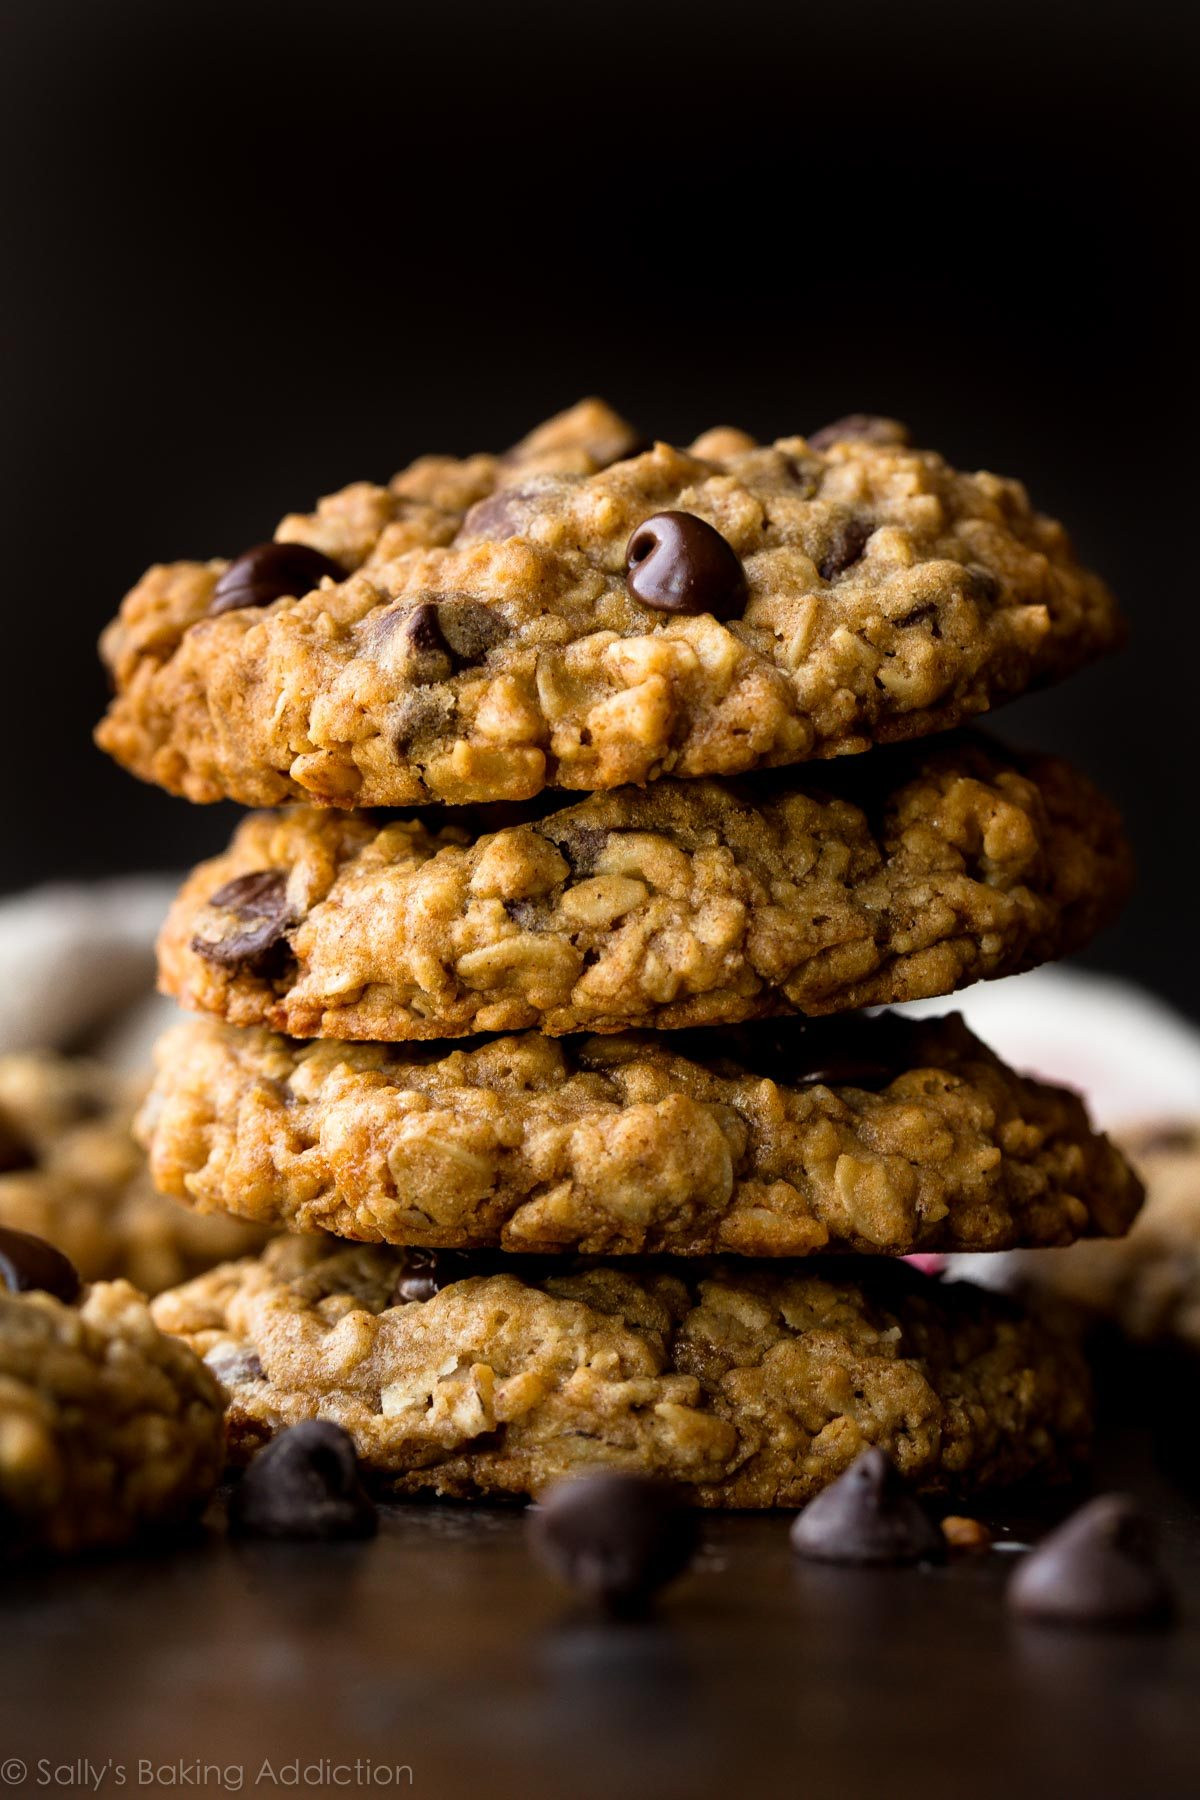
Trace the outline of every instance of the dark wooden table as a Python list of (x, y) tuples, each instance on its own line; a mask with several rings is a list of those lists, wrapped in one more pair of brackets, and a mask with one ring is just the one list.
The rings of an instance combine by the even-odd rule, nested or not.
[[(1200, 1793), (1200, 1517), (1191, 1480), (1159, 1469), (1146, 1434), (1107, 1431), (1097, 1479), (1138, 1491), (1156, 1516), (1185, 1607), (1183, 1625), (1168, 1634), (1086, 1635), (1011, 1623), (1001, 1602), (1018, 1550), (997, 1550), (930, 1571), (861, 1572), (799, 1564), (789, 1553), (784, 1516), (710, 1517), (698, 1566), (669, 1593), (653, 1623), (612, 1625), (580, 1614), (527, 1560), (519, 1511), (414, 1505), (387, 1509), (379, 1539), (361, 1546), (235, 1545), (214, 1525), (168, 1553), (5, 1575), (0, 1694), (0, 1791), (113, 1793), (411, 1791), (441, 1797), (587, 1797), (811, 1796), (813, 1800), (1066, 1800), (1195, 1800)], [(1012, 1543), (1037, 1534), (1047, 1518), (985, 1512)], [(68, 1779), (54, 1767), (85, 1759)]]

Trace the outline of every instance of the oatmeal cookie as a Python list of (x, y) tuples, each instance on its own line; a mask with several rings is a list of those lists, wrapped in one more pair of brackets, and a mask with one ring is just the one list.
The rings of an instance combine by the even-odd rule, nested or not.
[(124, 1277), (144, 1293), (155, 1293), (221, 1261), (254, 1251), (266, 1235), (232, 1218), (203, 1215), (156, 1194), (130, 1125), (144, 1083), (130, 1083), (98, 1063), (46, 1053), (0, 1055), (0, 1225), (38, 1235), (64, 1251), (86, 1281)]
[(0, 1530), (4, 1555), (39, 1550), (63, 1553), (121, 1545), (146, 1532), (176, 1524), (197, 1513), (214, 1492), (224, 1461), (223, 1395), (217, 1379), (185, 1345), (157, 1330), (140, 1296), (124, 1281), (94, 1285), (77, 1307), (43, 1292), (0, 1293)]
[(710, 432), (683, 451), (661, 442), (638, 454), (633, 432), (595, 401), (545, 425), (505, 457), (423, 458), (382, 487), (360, 482), (279, 524), (277, 540), (236, 560), (156, 565), (131, 592), (101, 644), (117, 692), (97, 741), (136, 774), (193, 800), (271, 805), (294, 797), (337, 807), (528, 799), (546, 787), (599, 791), (661, 777), (726, 775), (853, 752), (946, 729), (1117, 646), (1123, 629), (1106, 587), (1076, 561), (1062, 527), (1034, 511), (1021, 484), (988, 473), (958, 474), (936, 452), (913, 449), (894, 421), (849, 419), (826, 431), (762, 446), (733, 429)]
[(1200, 1352), (1200, 1120), (1176, 1120), (1146, 1126), (1122, 1135), (1123, 1148), (1145, 1181), (1146, 1205), (1128, 1237), (1112, 1244), (1077, 1246), (1069, 1252), (1017, 1259), (1022, 1280), (1072, 1301), (1094, 1316), (1114, 1322), (1126, 1336), (1144, 1343), (1175, 1342)]
[(679, 1481), (701, 1505), (752, 1508), (800, 1505), (844, 1470), (867, 1444), (882, 1445), (906, 1478), (925, 1491), (968, 1490), (1062, 1472), (1086, 1442), (1090, 1423), (1089, 1381), (1079, 1352), (998, 1296), (921, 1276), (902, 1263), (766, 1264), (740, 1259), (584, 1262), (339, 1246), (283, 1237), (254, 1258), (212, 1272), (154, 1302), (155, 1318), (202, 1353), (228, 1389), (231, 1453), (243, 1459), (278, 1429), (312, 1417), (331, 1420), (351, 1433), (365, 1468), (392, 1490), (458, 1496), (535, 1494), (556, 1478), (606, 1465)]
[(1141, 1188), (1117, 1150), (1091, 1130), (1077, 1095), (1013, 1075), (956, 1017), (915, 1022), (886, 1014), (672, 1035), (549, 1039), (533, 1032), (465, 1049), (297, 1042), (204, 1019), (179, 1026), (160, 1045), (158, 1078), (140, 1120), (158, 1185), (204, 1211), (226, 1211), (273, 1226), (371, 1242), (464, 1249), (498, 1245), (509, 1251), (728, 1253), (764, 1257), (848, 1251), (891, 1254), (1061, 1244), (1083, 1235), (1121, 1233), (1136, 1213)]
[(882, 752), (813, 774), (758, 779), (753, 793), (716, 783), (669, 781), (592, 797), (552, 814), (485, 830), (486, 821), (436, 822), (298, 807), (246, 819), (228, 851), (191, 874), (159, 940), (160, 985), (190, 1007), (302, 1037), (389, 1041), (537, 1028), (548, 1034), (726, 1023), (788, 1010), (819, 1014), (944, 994), (982, 977), (1008, 974), (1078, 948), (1115, 912), (1129, 884), (1129, 855), (1115, 813), (1088, 782), (1054, 758), (1017, 756), (974, 740), (949, 740), (918, 750)]

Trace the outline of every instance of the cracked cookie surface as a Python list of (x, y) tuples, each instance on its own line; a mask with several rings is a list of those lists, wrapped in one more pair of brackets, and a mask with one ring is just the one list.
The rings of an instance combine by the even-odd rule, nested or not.
[(1053, 1244), (1126, 1230), (1140, 1202), (1139, 1184), (1117, 1151), (1090, 1127), (1078, 1096), (1014, 1075), (955, 1018), (915, 1022), (885, 1016), (679, 1035), (548, 1039), (534, 1032), (463, 1050), (297, 1042), (204, 1020), (178, 1026), (158, 1048), (158, 1076), (140, 1120), (158, 1185), (179, 1199), (270, 1225), (358, 1240), (453, 1249), (498, 1245), (509, 1251), (729, 1253), (760, 1257), (848, 1251), (898, 1254)]
[(208, 1358), (228, 1390), (231, 1452), (242, 1459), (282, 1427), (318, 1416), (349, 1430), (365, 1468), (392, 1490), (458, 1496), (536, 1494), (555, 1478), (604, 1465), (681, 1481), (701, 1505), (752, 1508), (800, 1505), (842, 1472), (866, 1444), (880, 1444), (914, 1485), (926, 1491), (962, 1491), (1065, 1472), (1088, 1438), (1091, 1408), (1086, 1367), (1076, 1349), (996, 1295), (918, 1275), (903, 1263), (815, 1266), (730, 1259), (586, 1262), (505, 1258), (488, 1273), (473, 1274), (470, 1256), (429, 1273), (412, 1265), (419, 1252), (278, 1238), (258, 1258), (231, 1264), (157, 1299), (154, 1316)]
[(1117, 910), (1130, 881), (1129, 855), (1115, 814), (1090, 783), (1053, 757), (1022, 757), (969, 737), (756, 782), (754, 793), (715, 783), (670, 781), (587, 799), (544, 817), (485, 831), (478, 820), (437, 824), (303, 807), (248, 818), (225, 854), (197, 868), (180, 891), (159, 941), (160, 985), (190, 1007), (305, 1038), (391, 1041), (534, 1028), (550, 1033), (726, 1023), (788, 1010), (819, 1014), (940, 995), (980, 978), (1008, 974), (1077, 949)]
[(148, 1531), (177, 1524), (199, 1512), (215, 1490), (224, 1462), (223, 1392), (211, 1372), (181, 1343), (157, 1330), (141, 1297), (125, 1281), (95, 1284), (76, 1307), (42, 1293), (0, 1294), (0, 1515), (4, 1554), (41, 1550), (65, 1553), (120, 1545)]
[(42, 1237), (65, 1253), (86, 1282), (122, 1277), (147, 1294), (172, 1286), (214, 1264), (259, 1248), (265, 1235), (230, 1217), (200, 1214), (156, 1193), (131, 1127), (143, 1083), (127, 1081), (98, 1063), (44, 1052), (0, 1055), (0, 1225)]
[[(101, 644), (117, 692), (97, 741), (134, 773), (194, 800), (269, 805), (296, 798), (338, 806), (528, 799), (546, 787), (598, 791), (661, 777), (727, 775), (852, 752), (950, 727), (1119, 645), (1123, 628), (1106, 587), (1075, 560), (1062, 526), (1034, 511), (1021, 484), (987, 473), (959, 474), (889, 421), (845, 421), (841, 428), (762, 445), (728, 428), (707, 433), (685, 451), (660, 443), (649, 450), (600, 402), (588, 402), (542, 427), (504, 457), (422, 458), (382, 487), (360, 481), (279, 525), (277, 538), (329, 556), (346, 578), (327, 577), (308, 593), (211, 611), (224, 561), (159, 564), (130, 592)], [(625, 576), (626, 548), (649, 519), (682, 512), (714, 528), (742, 566), (736, 616), (701, 594), (684, 613), (669, 582), (666, 612), (637, 598)]]

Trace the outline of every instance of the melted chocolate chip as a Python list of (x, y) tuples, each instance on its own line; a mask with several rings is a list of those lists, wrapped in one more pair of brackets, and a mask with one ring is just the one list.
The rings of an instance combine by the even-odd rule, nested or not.
[(439, 654), (448, 656), (449, 648), (438, 623), (438, 607), (428, 602), (417, 605), (407, 616), (405, 623), (405, 637), (410, 648), (419, 655)]
[(577, 877), (586, 877), (592, 873), (611, 834), (607, 829), (568, 819), (561, 821), (552, 818), (543, 829), (543, 833), (555, 843)]
[(654, 610), (691, 615), (708, 613), (723, 621), (739, 616), (746, 605), (747, 591), (742, 563), (726, 539), (703, 519), (684, 511), (664, 511), (651, 516), (632, 532), (626, 550), (626, 580), (632, 595)]
[(895, 1014), (847, 1013), (821, 1019), (795, 1017), (721, 1030), (672, 1034), (671, 1041), (679, 1040), (680, 1049), (700, 1057), (719, 1056), (792, 1088), (817, 1085), (855, 1087), (871, 1090), (885, 1087), (912, 1063), (918, 1025)]
[(69, 1305), (78, 1298), (81, 1287), (79, 1275), (68, 1258), (43, 1239), (22, 1231), (0, 1228), (0, 1281), (12, 1294), (43, 1290)]
[(902, 1565), (941, 1559), (945, 1554), (945, 1538), (917, 1500), (910, 1494), (885, 1453), (875, 1446), (863, 1452), (839, 1479), (812, 1500), (791, 1525), (790, 1542), (795, 1553), (812, 1560), (863, 1565)]
[(590, 1601), (620, 1616), (643, 1611), (654, 1593), (685, 1570), (694, 1556), (698, 1536), (695, 1515), (671, 1486), (639, 1475), (604, 1472), (565, 1479), (553, 1485), (528, 1516), (528, 1536), (534, 1556), (555, 1577)]
[(808, 442), (812, 448), (822, 451), (841, 441), (857, 439), (881, 446), (891, 445), (904, 446), (911, 440), (908, 428), (898, 421), (881, 416), (862, 413), (854, 413), (838, 419), (809, 435)]
[(511, 629), (500, 615), (487, 605), (467, 597), (446, 599), (437, 606), (437, 621), (441, 634), (452, 656), (456, 668), (476, 665), (484, 660), (488, 652), (510, 635)]
[(29, 1169), (36, 1166), (37, 1157), (32, 1145), (28, 1142), (15, 1121), (0, 1110), (0, 1175)]
[(376, 1508), (362, 1488), (353, 1441), (342, 1428), (328, 1421), (308, 1420), (279, 1433), (253, 1458), (229, 1502), (230, 1529), (241, 1535), (277, 1539), (327, 1540), (373, 1536), (379, 1526)]
[(818, 570), (823, 580), (830, 581), (857, 562), (875, 528), (871, 522), (858, 518), (846, 518), (836, 525), (829, 543), (818, 564)]
[(298, 921), (287, 900), (287, 876), (283, 870), (269, 869), (236, 877), (209, 897), (209, 906), (231, 912), (241, 921), (245, 921), (245, 928), (214, 940), (197, 935), (192, 940), (192, 950), (212, 963), (264, 979), (272, 979), (282, 973), (291, 954), (285, 933)]
[(455, 541), (473, 539), (506, 540), (522, 532), (536, 512), (539, 497), (545, 490), (547, 483), (528, 484), (501, 488), (474, 505), (467, 511)]
[(264, 606), (283, 596), (299, 597), (316, 588), (323, 577), (328, 576), (339, 582), (346, 580), (346, 571), (330, 558), (309, 546), (301, 544), (268, 542), (247, 550), (232, 563), (217, 582), (209, 609), (209, 617), (244, 608)]
[(398, 754), (404, 755), (418, 738), (441, 735), (449, 730), (456, 711), (455, 697), (448, 690), (424, 689), (418, 687), (403, 696), (397, 708), (393, 721), (394, 743)]
[(1018, 1566), (1006, 1593), (1010, 1609), (1025, 1620), (1086, 1627), (1123, 1627), (1164, 1624), (1174, 1611), (1171, 1588), (1158, 1564), (1151, 1524), (1134, 1500), (1119, 1494), (1108, 1494), (1088, 1502), (1056, 1529)]
[(999, 579), (986, 567), (976, 562), (965, 566), (963, 573), (963, 586), (967, 597), (978, 604), (985, 605), (994, 603), (1000, 597), (1001, 587)]

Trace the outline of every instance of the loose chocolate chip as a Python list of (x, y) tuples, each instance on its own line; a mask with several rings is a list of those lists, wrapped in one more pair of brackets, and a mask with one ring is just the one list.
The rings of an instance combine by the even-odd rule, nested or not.
[(632, 532), (626, 550), (626, 582), (634, 597), (654, 610), (693, 615), (708, 613), (724, 621), (740, 615), (746, 605), (747, 591), (742, 563), (726, 539), (708, 523), (691, 513), (671, 510), (654, 514)]
[(346, 571), (328, 556), (304, 544), (268, 542), (253, 547), (234, 560), (217, 582), (209, 609), (210, 618), (232, 610), (264, 606), (283, 596), (299, 597), (316, 588), (323, 577), (328, 576), (339, 582), (346, 580)]
[(818, 570), (823, 580), (831, 581), (859, 559), (874, 529), (874, 525), (866, 520), (851, 517), (840, 521), (834, 528), (831, 539), (818, 564)]
[(988, 569), (977, 562), (965, 566), (963, 573), (963, 585), (967, 597), (979, 604), (993, 604), (998, 598), (1001, 591), (1000, 580)]
[(896, 420), (881, 416), (862, 413), (854, 413), (838, 419), (809, 435), (808, 442), (812, 448), (823, 451), (838, 442), (857, 439), (881, 446), (891, 445), (904, 446), (910, 441), (910, 434), (906, 426)]
[(654, 1593), (685, 1570), (694, 1555), (698, 1536), (695, 1515), (672, 1486), (638, 1475), (606, 1472), (565, 1479), (553, 1485), (527, 1517), (530, 1546), (538, 1561), (567, 1586), (615, 1614), (633, 1614), (644, 1610)]
[(941, 1559), (945, 1554), (945, 1539), (918, 1501), (910, 1494), (886, 1454), (875, 1446), (862, 1453), (848, 1470), (800, 1513), (791, 1527), (790, 1540), (794, 1552), (810, 1560), (861, 1565), (902, 1565)]
[(372, 1536), (379, 1526), (376, 1508), (362, 1488), (353, 1441), (343, 1429), (328, 1421), (308, 1420), (281, 1432), (253, 1458), (230, 1500), (230, 1529), (240, 1535), (276, 1539), (329, 1540)]
[(281, 974), (291, 953), (285, 934), (298, 921), (287, 899), (287, 876), (283, 870), (267, 869), (236, 877), (209, 897), (209, 906), (231, 912), (247, 927), (215, 940), (198, 935), (192, 939), (192, 949), (209, 962), (263, 979), (272, 979)]
[(79, 1275), (70, 1260), (46, 1241), (32, 1234), (5, 1228), (0, 1230), (0, 1281), (12, 1294), (35, 1290), (47, 1292), (67, 1304), (73, 1303), (78, 1297), (81, 1287)]
[(0, 1110), (0, 1175), (29, 1169), (36, 1166), (37, 1159), (35, 1151), (15, 1122)]
[(1167, 1623), (1174, 1609), (1171, 1589), (1156, 1560), (1154, 1537), (1149, 1520), (1130, 1497), (1111, 1493), (1090, 1501), (1059, 1526), (1020, 1564), (1010, 1582), (1007, 1597), (1010, 1609), (1023, 1619), (1086, 1627), (1126, 1627)]

